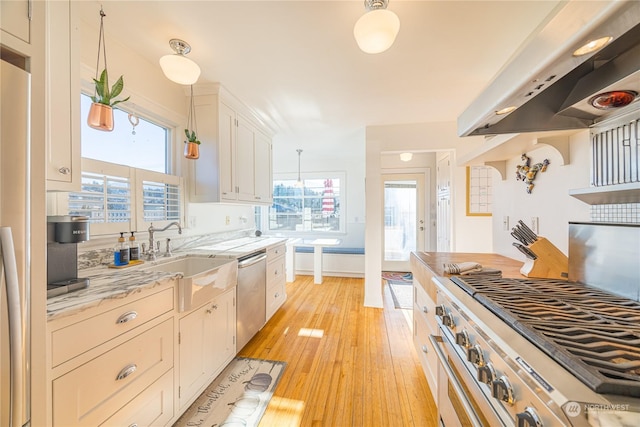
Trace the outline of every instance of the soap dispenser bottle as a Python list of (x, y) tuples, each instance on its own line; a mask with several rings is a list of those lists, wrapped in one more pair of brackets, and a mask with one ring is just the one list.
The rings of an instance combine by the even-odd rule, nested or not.
[(121, 232), (116, 245), (114, 249), (114, 265), (119, 266), (123, 266), (128, 264), (130, 255), (129, 247), (125, 240), (124, 236), (124, 232)]
[(140, 247), (135, 238), (134, 232), (131, 232), (131, 237), (130, 235), (129, 239), (130, 261), (136, 261), (140, 260)]

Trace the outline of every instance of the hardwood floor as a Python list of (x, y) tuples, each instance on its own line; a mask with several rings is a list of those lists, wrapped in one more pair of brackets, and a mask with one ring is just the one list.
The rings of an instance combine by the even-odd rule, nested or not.
[(322, 285), (313, 285), (313, 276), (297, 276), (297, 280), (287, 285), (288, 300), (261, 331), (241, 350), (240, 356), (286, 361), (288, 364), (259, 426), (436, 426), (437, 411), (412, 343), (412, 335), (403, 310), (394, 309), (392, 299), (386, 285), (384, 294), (385, 309), (363, 307), (364, 279), (325, 277)]

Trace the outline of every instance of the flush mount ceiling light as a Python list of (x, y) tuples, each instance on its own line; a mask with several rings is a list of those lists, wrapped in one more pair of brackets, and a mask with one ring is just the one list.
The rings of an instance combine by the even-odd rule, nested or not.
[(160, 58), (159, 62), (163, 72), (168, 79), (176, 83), (184, 85), (193, 85), (198, 79), (201, 72), (200, 67), (193, 61), (185, 56), (191, 51), (190, 45), (184, 41), (179, 39), (171, 39), (169, 44), (176, 53), (167, 55)]
[(407, 152), (405, 153), (401, 153), (400, 156), (400, 160), (406, 162), (412, 160), (413, 154), (414, 153)]
[(398, 17), (394, 12), (387, 10), (388, 0), (364, 0), (365, 7), (367, 11), (363, 16), (359, 18), (354, 27), (354, 36), (360, 49), (366, 53), (374, 54), (383, 52), (389, 48), (394, 42), (400, 27), (400, 22)]
[(573, 52), (573, 56), (576, 57), (581, 56), (592, 53), (602, 48), (608, 44), (613, 38), (609, 36), (604, 37), (590, 41)]
[(498, 115), (504, 115), (509, 113), (517, 109), (517, 107), (515, 106), (510, 106), (496, 111), (495, 114)]

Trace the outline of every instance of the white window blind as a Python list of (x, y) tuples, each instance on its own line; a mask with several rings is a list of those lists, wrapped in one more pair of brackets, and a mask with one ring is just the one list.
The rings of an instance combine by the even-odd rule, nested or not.
[(152, 223), (156, 226), (162, 226), (174, 221), (181, 221), (183, 210), (183, 182), (180, 177), (146, 170), (136, 169), (136, 188), (140, 189), (141, 196), (137, 208), (137, 230), (145, 230)]
[(73, 192), (69, 194), (69, 213), (72, 215), (79, 215), (88, 217), (90, 223), (127, 222), (131, 221), (131, 192), (130, 179), (123, 177), (112, 176), (97, 174), (83, 171), (82, 176), (81, 192)]
[(178, 185), (147, 181), (142, 181), (143, 197), (143, 216), (145, 222), (155, 222), (167, 220), (172, 221), (176, 221), (180, 219), (180, 189)]
[(152, 222), (158, 227), (173, 221), (182, 222), (183, 212), (183, 180), (178, 176), (124, 166), (96, 160), (82, 158), (82, 182), (81, 191), (68, 193), (66, 212), (72, 215), (81, 215), (89, 217), (91, 235), (97, 235), (146, 230)]

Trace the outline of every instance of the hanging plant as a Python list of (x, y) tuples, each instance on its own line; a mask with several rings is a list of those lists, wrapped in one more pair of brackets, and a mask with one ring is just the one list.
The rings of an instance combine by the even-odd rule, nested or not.
[[(96, 65), (96, 78), (94, 78), (94, 93), (87, 121), (88, 126), (95, 129), (105, 131), (112, 131), (114, 127), (113, 118), (113, 111), (112, 107), (118, 103), (127, 101), (130, 97), (120, 100), (114, 100), (121, 93), (124, 87), (123, 76), (119, 77), (115, 84), (111, 88), (109, 85), (107, 68), (106, 47), (104, 37), (104, 30), (103, 19), (106, 15), (101, 7), (100, 14), (100, 26), (98, 50), (98, 57)], [(103, 54), (104, 62), (105, 67), (98, 78), (98, 74), (101, 49)]]
[(197, 127), (195, 113), (195, 107), (193, 95), (193, 87), (191, 84), (190, 91), (190, 103), (188, 115), (187, 126), (184, 130), (187, 139), (185, 140), (184, 155), (185, 158), (194, 160), (199, 158), (199, 147), (201, 143), (197, 136)]

